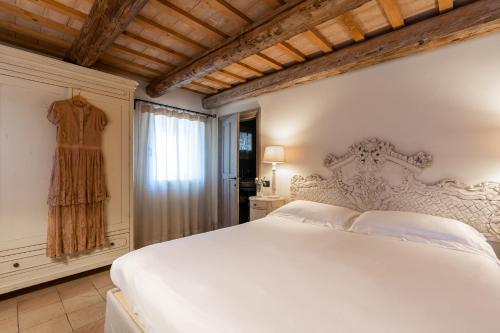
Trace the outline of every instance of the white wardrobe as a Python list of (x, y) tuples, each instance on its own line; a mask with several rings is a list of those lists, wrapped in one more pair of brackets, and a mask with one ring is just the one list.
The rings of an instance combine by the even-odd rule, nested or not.
[[(35, 54), (0, 45), (0, 294), (21, 288), (110, 264), (114, 259), (131, 250), (133, 235), (131, 148), (131, 124), (134, 93), (136, 82)], [(56, 260), (45, 257), (47, 218), (47, 197), (54, 153), (56, 129), (46, 118), (48, 109), (53, 101), (67, 99), (79, 93), (90, 102), (104, 111), (109, 121), (104, 133), (103, 144), (107, 183), (110, 198), (107, 202), (107, 247), (63, 260)]]

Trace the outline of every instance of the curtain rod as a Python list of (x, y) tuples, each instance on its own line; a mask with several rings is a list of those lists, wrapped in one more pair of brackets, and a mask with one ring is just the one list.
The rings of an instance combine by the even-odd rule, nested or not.
[(170, 105), (149, 101), (141, 99), (134, 99), (134, 109), (136, 106), (137, 102), (142, 102), (150, 104), (164, 107), (172, 109), (179, 111), (191, 113), (202, 115), (209, 117), (215, 118), (216, 116), (217, 115), (196, 111), (182, 108)]

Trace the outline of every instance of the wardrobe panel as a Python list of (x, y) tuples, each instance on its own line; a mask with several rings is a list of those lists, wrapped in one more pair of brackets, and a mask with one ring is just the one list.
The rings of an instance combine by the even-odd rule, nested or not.
[(130, 154), (129, 133), (129, 116), (130, 102), (117, 98), (95, 94), (91, 92), (81, 91), (80, 94), (92, 104), (104, 111), (108, 119), (108, 123), (103, 132), (103, 151), (107, 185), (110, 198), (106, 203), (107, 219), (106, 223), (108, 232), (123, 229), (129, 229), (129, 209), (130, 205), (129, 200), (129, 158)]
[(70, 89), (43, 83), (3, 76), (0, 76), (0, 231), (0, 249), (10, 246), (13, 241), (22, 246), (25, 242), (29, 244), (45, 242), (47, 223), (47, 198), (52, 166), (52, 158), (54, 153), (56, 129), (46, 118), (48, 109), (52, 102), (70, 97)]

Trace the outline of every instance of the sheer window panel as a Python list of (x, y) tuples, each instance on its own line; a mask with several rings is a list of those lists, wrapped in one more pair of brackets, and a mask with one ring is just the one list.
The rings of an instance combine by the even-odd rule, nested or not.
[(159, 114), (154, 116), (154, 137), (151, 137), (153, 150), (153, 156), (151, 160), (151, 173), (150, 182), (154, 183), (158, 182), (173, 181), (196, 181), (203, 182), (205, 178), (205, 133), (206, 129), (205, 122), (199, 120), (181, 119), (175, 117)]
[(212, 121), (203, 116), (182, 113), (162, 107), (158, 107), (145, 103), (138, 103), (134, 120), (134, 200), (135, 240), (137, 247), (211, 230), (215, 228), (212, 211), (213, 203), (211, 197), (212, 190), (213, 138)]

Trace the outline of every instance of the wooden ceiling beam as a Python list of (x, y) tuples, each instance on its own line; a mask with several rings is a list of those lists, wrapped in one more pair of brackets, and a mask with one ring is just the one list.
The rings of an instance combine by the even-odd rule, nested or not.
[[(0, 28), (20, 34), (41, 41), (43, 41), (56, 46), (62, 50), (65, 50), (71, 46), (71, 42), (66, 40), (62, 39), (28, 28), (22, 27), (13, 23), (4, 21), (0, 21)], [(110, 55), (104, 55), (101, 57), (109, 62), (119, 63), (128, 67), (133, 67), (142, 71), (146, 71), (154, 75), (157, 75), (162, 72), (150, 68), (146, 66), (134, 63), (127, 60)], [(53, 52), (47, 53), (52, 55)]]
[(439, 12), (442, 13), (450, 10), (453, 9), (454, 5), (453, 0), (437, 0), (438, 8)]
[[(32, 20), (45, 27), (74, 37), (79, 36), (79, 31), (73, 28), (64, 25), (46, 18), (23, 10), (13, 9), (11, 5), (0, 3), (0, 9), (4, 9), (11, 14), (17, 17), (21, 17), (30, 20)], [(159, 58), (157, 58), (146, 54), (129, 48), (118, 44), (114, 44), (109, 49), (132, 55), (170, 67), (171, 68), (176, 66)], [(34, 37), (35, 31), (30, 29), (25, 28), (21, 33), (30, 35), (34, 38), (48, 41), (53, 43), (64, 42), (64, 45), (59, 45), (68, 48), (72, 45), (70, 42), (52, 36), (48, 34), (39, 33)], [(14, 24), (8, 24), (7, 30), (18, 31), (23, 28)], [(3, 22), (3, 25), (7, 25), (7, 22)]]
[[(7, 21), (0, 21), (0, 28), (47, 43), (52, 46), (50, 47), (30, 42), (17, 38), (8, 38), (4, 36), (4, 41), (17, 45), (23, 46), (32, 49), (54, 56), (62, 57), (64, 54), (66, 49), (70, 47), (71, 43), (68, 41), (31, 29), (23, 27)], [(117, 62), (129, 67), (134, 67), (140, 70), (149, 72), (153, 75), (148, 76), (149, 79), (161, 72), (152, 70), (148, 67), (131, 62), (117, 57), (105, 55), (104, 58), (108, 60), (108, 62)], [(134, 73), (135, 75), (139, 76), (142, 74)], [(128, 53), (128, 49), (123, 51)], [(146, 76), (142, 75), (143, 79)]]
[(297, 0), (276, 9), (270, 16), (247, 27), (238, 35), (228, 39), (209, 51), (194, 59), (178, 69), (170, 73), (166, 73), (152, 81), (147, 88), (148, 94), (153, 97), (161, 96), (168, 88), (185, 84), (239, 61), (306, 31), (333, 18), (344, 14), (370, 1), (371, 0), (326, 0), (322, 1), (312, 0)]
[(285, 4), (286, 4), (286, 2), (282, 0), (264, 0), (272, 9), (276, 9)]
[(198, 90), (193, 89), (188, 87), (182, 87), (180, 88), (194, 93), (199, 94), (203, 96), (207, 96), (209, 95), (205, 93)]
[(140, 10), (144, 7), (148, 0), (96, 0), (81, 29), (78, 37), (67, 52), (64, 60), (83, 66), (89, 67), (96, 63), (100, 56), (104, 54), (109, 47), (113, 44), (115, 40), (126, 28), (131, 21), (136, 17)]
[(210, 76), (206, 76), (202, 79), (208, 81), (216, 85), (220, 86), (224, 88), (231, 88), (232, 86), (232, 85), (228, 83), (218, 79), (214, 78)]
[(0, 31), (0, 41), (30, 50), (34, 50), (41, 53), (46, 54), (61, 59), (65, 52), (65, 49), (59, 47), (55, 45), (49, 45), (37, 43), (19, 38)]
[(242, 62), (237, 62), (233, 64), (249, 72), (258, 77), (260, 77), (264, 75), (263, 72), (262, 72), (255, 68)]
[(124, 53), (142, 58), (171, 68), (175, 68), (177, 66), (174, 64), (164, 60), (147, 54), (124, 46), (116, 43), (110, 47), (110, 50), (118, 51), (119, 52)]
[(108, 54), (104, 54), (99, 58), (103, 61), (112, 64), (120, 64), (124, 66), (134, 68), (143, 72), (147, 72), (156, 75), (157, 75), (162, 72), (144, 65), (129, 61), (113, 55)]
[(305, 55), (301, 52), (288, 43), (286, 42), (282, 42), (275, 45), (278, 47), (287, 54), (295, 60), (299, 62), (305, 61), (306, 59)]
[(224, 0), (209, 0), (212, 6), (213, 6), (219, 10), (229, 14), (238, 20), (243, 24), (249, 24), (253, 23), (253, 20), (246, 15), (226, 1)]
[(73, 19), (80, 21), (85, 21), (87, 14), (84, 13), (71, 7), (65, 5), (57, 1), (53, 0), (29, 0), (32, 2), (59, 12), (64, 14), (67, 15)]
[(147, 47), (151, 47), (156, 49), (176, 56), (182, 59), (183, 60), (189, 60), (192, 58), (191, 57), (183, 53), (177, 51), (165, 45), (152, 41), (134, 33), (128, 31), (124, 31), (121, 36), (123, 36), (135, 41), (136, 42)]
[[(9, 22), (0, 21), (0, 27), (26, 37), (30, 37), (40, 41), (49, 42), (41, 44), (33, 42), (5, 34), (0, 32), (0, 40), (15, 45), (38, 51), (62, 59), (66, 49), (70, 46), (70, 42), (33, 30), (19, 26)], [(138, 77), (149, 81), (154, 75), (147, 76), (136, 72), (131, 72), (124, 69), (109, 65), (106, 65), (107, 69), (114, 68), (107, 71), (118, 74), (126, 74), (127, 77)], [(95, 68), (102, 68), (102, 65), (96, 65)], [(125, 63), (129, 65), (130, 61)]]
[(216, 72), (227, 77), (235, 80), (239, 82), (246, 82), (247, 80), (245, 77), (235, 74), (227, 70), (221, 69), (220, 70)]
[(19, 40), (19, 43), (24, 43), (25, 47), (29, 47), (38, 44), (26, 40), (25, 41), (26, 37), (37, 40), (39, 43), (43, 41), (44, 45), (43, 47), (35, 47), (34, 50), (40, 50), (47, 51), (47, 54), (56, 55), (61, 58), (67, 48), (72, 44), (65, 40), (46, 34), (42, 33), (39, 31), (17, 25), (14, 23), (6, 21), (0, 21), (0, 28), (8, 31), (13, 32), (17, 35), (23, 36), (23, 38), (18, 38), (12, 37), (11, 43), (16, 45), (16, 40)]
[(166, 0), (156, 0), (156, 2), (169, 10), (177, 16), (187, 20), (190, 24), (196, 28), (201, 28), (206, 31), (219, 38), (224, 39), (230, 37), (222, 31), (201, 20), (168, 1)]
[(378, 4), (382, 9), (388, 21), (393, 29), (397, 29), (403, 27), (405, 24), (404, 19), (402, 15), (400, 7), (396, 0), (378, 0)]
[(478, 0), (474, 2), (445, 13), (379, 36), (344, 48), (303, 63), (299, 63), (288, 68), (237, 86), (205, 99), (203, 103), (205, 108), (211, 109), (228, 103), (298, 85), (314, 80), (321, 79), (395, 59), (432, 49), (453, 43), (481, 36), (488, 33), (500, 31), (500, 0)]
[[(62, 4), (54, 0), (29, 0), (32, 2), (47, 7), (65, 15), (67, 15), (74, 19), (82, 22), (86, 20), (87, 14), (68, 6)], [(131, 39), (138, 43), (147, 47), (152, 47), (164, 52), (174, 55), (184, 60), (188, 60), (191, 58), (189, 56), (168, 47), (162, 44), (152, 41), (141, 36), (128, 31), (124, 31), (121, 35)]]
[(212, 87), (198, 82), (193, 81), (193, 82), (190, 83), (190, 85), (201, 88), (201, 89), (206, 91), (210, 93), (217, 93), (218, 91), (218, 89)]
[(8, 4), (10, 3), (0, 2), (0, 11), (7, 13), (14, 16), (23, 18), (29, 21), (32, 21), (41, 25), (45, 27), (71, 36), (75, 36), (79, 34), (79, 31), (75, 29), (59, 23), (47, 18), (30, 12), (14, 5)]
[(260, 61), (266, 64), (272, 68), (278, 70), (279, 70), (283, 69), (283, 65), (272, 58), (264, 54), (259, 52), (253, 56), (255, 57)]
[(107, 63), (105, 63), (100, 60), (93, 66), (90, 68), (106, 72), (117, 75), (123, 76), (127, 78), (131, 78), (135, 80), (149, 81), (154, 76), (152, 75), (141, 74), (139, 73), (130, 71), (123, 68), (117, 67)]
[(327, 53), (332, 52), (333, 48), (330, 42), (317, 30), (313, 28), (313, 29), (309, 30), (304, 33), (306, 37), (318, 47), (322, 52)]
[(353, 14), (347, 13), (339, 17), (339, 23), (342, 24), (348, 33), (355, 42), (359, 42), (364, 40), (365, 38), (364, 34), (352, 15)]
[(32, 29), (17, 25), (14, 23), (6, 21), (0, 21), (0, 28), (7, 30), (26, 37), (26, 36), (36, 40), (43, 41), (52, 45), (56, 46), (62, 50), (66, 50), (71, 44), (71, 42), (58, 38), (48, 34), (43, 33), (37, 30)]
[(141, 15), (138, 15), (134, 21), (139, 24), (155, 30), (158, 30), (165, 33), (171, 37), (183, 43), (197, 48), (202, 50), (206, 50), (209, 48), (204, 45), (188, 37), (153, 20), (148, 18)]

